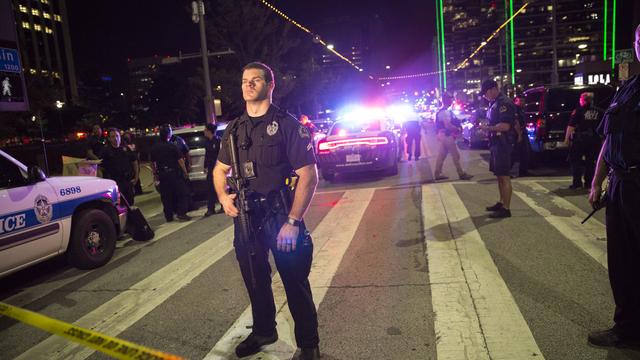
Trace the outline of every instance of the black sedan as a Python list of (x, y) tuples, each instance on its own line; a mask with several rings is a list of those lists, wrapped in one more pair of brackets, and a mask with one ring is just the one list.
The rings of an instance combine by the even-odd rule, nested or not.
[(398, 171), (399, 148), (396, 136), (385, 120), (375, 120), (377, 121), (355, 122), (339, 121), (334, 124), (326, 137), (317, 143), (317, 151), (318, 163), (323, 179), (331, 182), (334, 178), (336, 173), (348, 173), (370, 171), (382, 171), (388, 175), (395, 175)]

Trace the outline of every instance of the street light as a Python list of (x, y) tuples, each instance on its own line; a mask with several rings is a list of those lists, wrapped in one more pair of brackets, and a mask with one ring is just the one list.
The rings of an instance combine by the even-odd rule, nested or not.
[(65, 103), (59, 100), (56, 100), (55, 105), (58, 110), (58, 116), (60, 128), (61, 135), (65, 134), (64, 133), (63, 124), (61, 115), (61, 111)]

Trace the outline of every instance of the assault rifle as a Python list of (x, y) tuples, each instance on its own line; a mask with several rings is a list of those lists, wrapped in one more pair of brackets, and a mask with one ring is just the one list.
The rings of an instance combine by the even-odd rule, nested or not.
[(248, 189), (248, 182), (241, 172), (236, 144), (236, 139), (237, 121), (229, 133), (229, 141), (232, 172), (232, 176), (227, 179), (230, 186), (236, 195), (235, 205), (238, 210), (237, 222), (240, 232), (240, 243), (247, 251), (249, 270), (251, 279), (252, 287), (256, 288), (256, 281), (254, 269), (254, 263), (256, 240), (254, 229), (251, 220), (251, 213), (256, 210), (252, 208), (252, 200), (251, 195), (252, 191)]

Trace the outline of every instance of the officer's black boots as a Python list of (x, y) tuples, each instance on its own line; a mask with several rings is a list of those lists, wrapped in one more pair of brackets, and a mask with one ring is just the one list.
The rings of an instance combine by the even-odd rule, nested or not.
[(486, 207), (486, 211), (497, 211), (503, 208), (503, 204), (500, 202), (498, 202), (492, 206), (490, 206)]
[(272, 344), (278, 340), (278, 334), (276, 333), (270, 336), (263, 336), (257, 335), (252, 332), (249, 336), (236, 347), (235, 351), (236, 355), (240, 358), (248, 356), (260, 352), (262, 347), (266, 345)]
[(316, 360), (321, 359), (320, 352), (318, 347), (314, 347), (316, 348), (301, 348), (299, 354), (291, 360)]
[(588, 336), (588, 342), (592, 345), (604, 347), (621, 347), (640, 348), (640, 337), (637, 339), (629, 339), (622, 337), (613, 329), (606, 330), (598, 331), (591, 332)]

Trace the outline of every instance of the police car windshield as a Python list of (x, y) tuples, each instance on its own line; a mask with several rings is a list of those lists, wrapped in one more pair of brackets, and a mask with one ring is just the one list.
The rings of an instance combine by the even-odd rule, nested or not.
[(190, 149), (205, 148), (206, 138), (203, 131), (199, 131), (197, 132), (196, 132), (180, 134), (179, 135), (186, 143), (189, 148)]
[(352, 122), (354, 123), (346, 122), (341, 122), (337, 123), (332, 127), (330, 135), (342, 135), (357, 134), (366, 132), (379, 131), (381, 130), (381, 121), (369, 121), (365, 122)]

